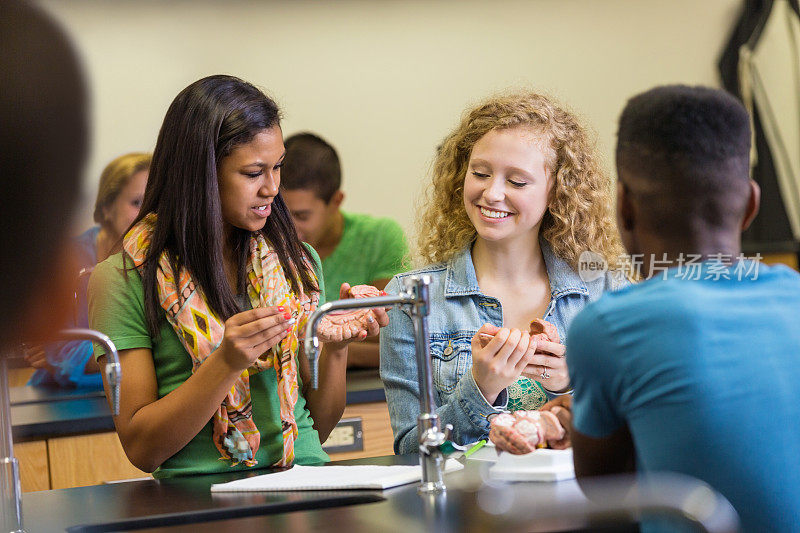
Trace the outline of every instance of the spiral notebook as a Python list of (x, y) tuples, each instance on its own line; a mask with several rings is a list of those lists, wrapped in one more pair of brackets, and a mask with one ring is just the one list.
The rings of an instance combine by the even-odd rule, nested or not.
[[(210, 486), (212, 492), (292, 491), (311, 490), (343, 490), (362, 489), (381, 490), (397, 486), (421, 481), (421, 467), (417, 465), (341, 465), (309, 466), (295, 465), (291, 469)], [(453, 459), (448, 459), (445, 464), (445, 473), (462, 469), (464, 465)]]

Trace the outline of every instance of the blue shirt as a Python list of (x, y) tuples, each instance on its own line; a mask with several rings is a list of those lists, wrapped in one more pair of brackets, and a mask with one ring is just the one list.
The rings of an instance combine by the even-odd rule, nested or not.
[[(436, 409), (441, 425), (452, 424), (454, 428), (452, 438), (455, 443), (464, 444), (488, 437), (489, 428), (488, 416), (508, 407), (508, 393), (504, 390), (493, 405), (487, 402), (477, 386), (470, 371), (472, 362), (471, 339), (484, 323), (503, 326), (502, 306), (497, 299), (481, 293), (471, 255), (470, 246), (449, 261), (395, 276), (384, 290), (396, 295), (402, 287), (402, 280), (410, 275), (426, 274), (431, 277), (430, 294), (429, 337)], [(394, 435), (394, 451), (401, 454), (418, 452), (419, 387), (411, 318), (394, 307), (389, 313), (390, 323), (380, 334), (380, 374), (383, 381)], [(546, 241), (540, 240), (551, 289), (551, 300), (543, 318), (555, 325), (562, 340), (570, 321), (589, 301), (597, 299), (606, 289), (616, 285), (618, 276), (607, 275), (585, 283), (565, 261), (555, 256)], [(537, 383), (523, 378), (522, 385), (538, 407), (550, 397)]]
[(705, 263), (697, 279), (683, 278), (678, 268), (668, 270), (665, 279), (655, 278), (608, 295), (590, 305), (574, 319), (568, 335), (567, 361), (574, 390), (573, 423), (576, 431), (594, 438), (605, 437), (627, 424), (635, 446), (638, 472), (665, 471), (683, 473), (703, 480), (727, 497), (740, 514), (745, 531), (796, 531), (800, 524), (800, 326), (800, 275), (782, 266), (770, 267), (748, 261), (735, 264), (752, 274), (738, 277), (731, 266), (728, 279), (713, 279), (721, 263)]
[[(102, 389), (101, 373), (85, 374), (85, 367), (93, 353), (92, 343), (88, 341), (66, 341), (45, 346), (45, 352), (48, 363), (52, 366), (52, 373), (46, 369), (37, 369), (29, 381), (28, 385), (55, 385), (70, 388)], [(74, 239), (72, 245), (78, 269), (75, 273), (76, 279), (80, 270), (94, 268), (97, 262), (97, 236), (100, 230), (100, 226), (94, 226)], [(85, 275), (79, 281), (74, 312), (76, 320), (67, 327), (88, 328), (88, 307), (86, 297), (89, 276)]]

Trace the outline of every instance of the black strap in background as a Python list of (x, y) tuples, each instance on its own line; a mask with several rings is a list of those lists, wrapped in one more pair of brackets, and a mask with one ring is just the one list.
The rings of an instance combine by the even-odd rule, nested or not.
[[(772, 154), (764, 133), (758, 110), (754, 108), (755, 145), (758, 156), (757, 162), (753, 170), (753, 178), (761, 188), (761, 208), (759, 214), (750, 227), (743, 235), (743, 239), (748, 249), (757, 250), (762, 243), (778, 243), (785, 242), (791, 244), (794, 240), (788, 216), (781, 196)], [(718, 62), (718, 66), (724, 88), (741, 99), (738, 76), (739, 50), (745, 44), (754, 47), (759, 38), (771, 11), (774, 0), (745, 0), (740, 15)], [(798, 0), (789, 0), (793, 10), (800, 15)]]

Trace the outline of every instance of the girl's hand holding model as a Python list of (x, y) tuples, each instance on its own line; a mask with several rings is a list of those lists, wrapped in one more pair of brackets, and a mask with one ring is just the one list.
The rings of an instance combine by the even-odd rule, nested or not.
[[(515, 382), (521, 375), (542, 382), (548, 390), (559, 391), (569, 386), (569, 379), (565, 356), (565, 346), (560, 343), (534, 339), (528, 332), (513, 328), (501, 328), (487, 323), (483, 325), (472, 339), (473, 376), (481, 392), (489, 403), (494, 403), (501, 391)], [(543, 374), (549, 376), (543, 379)]]

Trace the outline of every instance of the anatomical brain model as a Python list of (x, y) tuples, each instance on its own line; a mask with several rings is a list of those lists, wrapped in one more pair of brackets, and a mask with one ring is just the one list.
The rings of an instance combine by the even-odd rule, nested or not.
[[(330, 342), (339, 342), (356, 336), (359, 331), (367, 329), (370, 317), (374, 319), (371, 309), (352, 309), (332, 312), (324, 316), (318, 326), (318, 334), (323, 341)], [(377, 297), (384, 294), (375, 287), (367, 285), (358, 285), (350, 288), (349, 294), (355, 298)]]
[(537, 319), (532, 320), (529, 327), (529, 331), (533, 339), (553, 342), (557, 343), (560, 342), (557, 328), (551, 323), (541, 319), (535, 318)]
[[(531, 411), (521, 410), (508, 413), (501, 413), (492, 417), (490, 422), (491, 426), (489, 437), (491, 442), (495, 444), (498, 451), (506, 451), (513, 454), (524, 454), (529, 453), (540, 447), (545, 447), (548, 441), (558, 441), (564, 438), (565, 430), (555, 415), (548, 411)], [(559, 342), (559, 337), (556, 327), (549, 322), (539, 319), (534, 319), (530, 325), (530, 333), (533, 339), (554, 342)]]
[(489, 438), (495, 445), (498, 451), (506, 451), (513, 454), (524, 454), (529, 453), (540, 447), (544, 447), (549, 440), (558, 441), (564, 437), (565, 431), (559, 421), (553, 413), (546, 411), (516, 411), (509, 413), (500, 413), (491, 419), (491, 427)]

